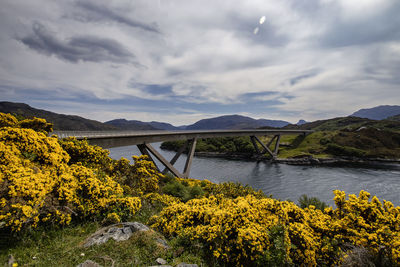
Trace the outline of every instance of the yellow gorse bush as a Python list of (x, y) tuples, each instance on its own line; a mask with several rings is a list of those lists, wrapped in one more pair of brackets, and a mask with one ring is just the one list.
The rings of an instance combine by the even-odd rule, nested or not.
[[(116, 216), (123, 217), (136, 213), (141, 208), (141, 200), (137, 197), (125, 196), (122, 188), (113, 178), (97, 168), (89, 166), (85, 166), (80, 162), (69, 163), (71, 157), (59, 143), (57, 137), (48, 137), (41, 131), (25, 128), (20, 128), (15, 118), (0, 113), (0, 119), (9, 123), (2, 123), (5, 127), (0, 128), (0, 222), (4, 227), (9, 227), (14, 231), (18, 231), (25, 226), (31, 226), (35, 227), (41, 222), (50, 222), (62, 224), (69, 224), (72, 219), (80, 219), (98, 217), (105, 217), (110, 213), (114, 213), (114, 220)], [(94, 147), (86, 156), (96, 158), (96, 153), (108, 154)], [(34, 125), (49, 126), (46, 122), (39, 119), (34, 119)], [(14, 123), (15, 127), (8, 127)], [(113, 161), (107, 157), (110, 162)]]
[(281, 226), (284, 230), (284, 244), (282, 249), (286, 252), (285, 262), (308, 266), (337, 264), (340, 260), (341, 249), (347, 245), (362, 246), (377, 254), (380, 248), (385, 248), (387, 254), (395, 263), (400, 264), (400, 256), (399, 252), (400, 244), (400, 208), (394, 206), (389, 202), (380, 203), (376, 197), (369, 201), (367, 192), (361, 191), (359, 198), (352, 194), (347, 201), (344, 192), (335, 191), (335, 200), (338, 206), (335, 210), (328, 208), (323, 212), (312, 206), (302, 209), (292, 202), (275, 200), (270, 198), (259, 199), (252, 195), (230, 199), (221, 195), (191, 200), (186, 203), (176, 203), (164, 209), (159, 215), (155, 217), (153, 226), (169, 236), (184, 235), (200, 241), (209, 249), (216, 258), (226, 263), (247, 265), (248, 263), (262, 259), (275, 244), (271, 237), (271, 231), (274, 227)]

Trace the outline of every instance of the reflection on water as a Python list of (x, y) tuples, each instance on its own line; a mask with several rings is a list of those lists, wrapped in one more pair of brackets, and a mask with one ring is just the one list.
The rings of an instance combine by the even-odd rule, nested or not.
[[(358, 194), (361, 190), (365, 190), (376, 196), (381, 200), (385, 199), (392, 202), (396, 205), (400, 205), (400, 166), (379, 164), (370, 166), (352, 166), (294, 166), (282, 164), (275, 164), (268, 162), (260, 162), (237, 160), (230, 160), (215, 158), (203, 158), (195, 157), (192, 164), (191, 177), (199, 179), (207, 179), (213, 182), (237, 181), (243, 184), (248, 184), (256, 189), (260, 189), (267, 194), (271, 194), (275, 197), (283, 200), (288, 199), (295, 201), (303, 194), (317, 197), (331, 205), (334, 205), (332, 191), (337, 189), (342, 190), (349, 194)], [(111, 157), (117, 159), (123, 157), (131, 159), (131, 155), (141, 155), (136, 146), (109, 148)], [(182, 155), (176, 164), (178, 170), (182, 170), (186, 159), (186, 155)], [(158, 149), (165, 158), (170, 159), (174, 156), (174, 152), (166, 151)], [(154, 147), (160, 147), (158, 142)]]

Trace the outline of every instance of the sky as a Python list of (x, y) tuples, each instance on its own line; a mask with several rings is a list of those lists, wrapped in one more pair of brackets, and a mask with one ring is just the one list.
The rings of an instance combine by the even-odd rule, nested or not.
[(206, 0), (76, 0), (57, 1), (51, 0), (0, 0), (0, 101), (24, 102), (36, 108), (103, 121), (121, 118), (133, 120), (170, 122), (175, 125), (191, 124), (201, 119), (230, 114), (238, 114), (256, 118), (285, 120), (294, 123), (301, 119), (309, 121), (349, 115), (361, 108), (400, 104), (400, 0), (394, 0)]

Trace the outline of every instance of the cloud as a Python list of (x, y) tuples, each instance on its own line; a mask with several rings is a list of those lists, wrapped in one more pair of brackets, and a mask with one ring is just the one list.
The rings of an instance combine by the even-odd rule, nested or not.
[(92, 62), (103, 62), (126, 63), (131, 61), (135, 56), (116, 41), (112, 39), (93, 36), (77, 36), (73, 37), (68, 40), (63, 40), (59, 39), (42, 24), (38, 22), (33, 22), (33, 33), (27, 36), (20, 38), (21, 42), (30, 48), (38, 52), (49, 56), (54, 55), (59, 58), (74, 63), (81, 61)]
[[(3, 99), (19, 102), (30, 102), (39, 108), (48, 108), (56, 112), (87, 114), (101, 120), (103, 112), (133, 119), (152, 121), (151, 117), (171, 122), (176, 119), (186, 123), (191, 119), (237, 113), (259, 118), (282, 119), (295, 122), (300, 118), (311, 120), (351, 114), (357, 109), (376, 105), (400, 103), (398, 90), (400, 66), (400, 2), (396, 0), (371, 0), (359, 1), (337, 0), (296, 0), (274, 1), (253, 0), (237, 2), (234, 6), (230, 0), (183, 1), (179, 0), (158, 1), (138, 0), (81, 0), (63, 1), (41, 0), (32, 1), (16, 0), (4, 0), (0, 12), (0, 55), (0, 94)], [(260, 25), (260, 19), (264, 15), (266, 21)], [(252, 33), (255, 27), (260, 27), (257, 34)]]
[(86, 12), (84, 15), (75, 16), (76, 19), (87, 21), (112, 21), (123, 24), (128, 26), (155, 33), (161, 33), (156, 23), (151, 24), (147, 24), (142, 22), (122, 15), (112, 9), (105, 6), (93, 3), (88, 1), (76, 1), (76, 6), (82, 9)]
[(314, 76), (318, 75), (318, 71), (311, 71), (310, 73), (304, 74), (291, 78), (289, 82), (290, 82), (290, 86), (291, 84), (292, 86), (302, 81), (303, 80), (313, 77), (316, 77)]
[(166, 95), (170, 95), (173, 93), (172, 88), (173, 88), (172, 85), (168, 85), (152, 84), (145, 84), (137, 83), (133, 83), (130, 85), (132, 88), (136, 88), (143, 91), (143, 92), (148, 93), (152, 95), (161, 95), (165, 96)]
[(355, 46), (366, 46), (371, 44), (380, 43), (391, 41), (400, 41), (400, 16), (397, 15), (400, 13), (400, 1), (382, 1), (368, 1), (371, 2), (376, 2), (376, 5), (366, 6), (373, 10), (363, 10), (363, 5), (358, 7), (354, 7), (350, 10), (354, 9), (363, 14), (357, 17), (353, 12), (350, 18), (343, 15), (335, 22), (330, 24), (321, 38), (321, 45), (332, 47)]

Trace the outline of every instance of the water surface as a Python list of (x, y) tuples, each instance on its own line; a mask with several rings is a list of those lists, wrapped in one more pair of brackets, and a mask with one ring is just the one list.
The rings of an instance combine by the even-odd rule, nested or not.
[[(339, 189), (344, 191), (348, 194), (358, 194), (361, 190), (365, 190), (376, 196), (381, 200), (385, 199), (392, 202), (396, 205), (400, 205), (400, 165), (381, 164), (365, 166), (298, 166), (264, 162), (222, 159), (218, 158), (196, 157), (193, 160), (190, 177), (198, 179), (207, 179), (216, 183), (228, 181), (239, 182), (243, 184), (248, 184), (254, 188), (259, 189), (267, 194), (271, 194), (276, 198), (284, 200), (289, 199), (297, 202), (298, 198), (303, 194), (317, 197), (330, 205), (334, 205), (333, 198), (333, 190)], [(141, 155), (136, 146), (110, 148), (110, 156), (115, 159), (119, 159), (123, 157), (130, 159), (132, 155)], [(175, 152), (160, 150), (160, 143), (156, 143), (152, 145), (157, 148), (165, 158), (170, 159), (174, 156)], [(175, 165), (178, 170), (182, 171), (187, 156), (183, 154)]]

